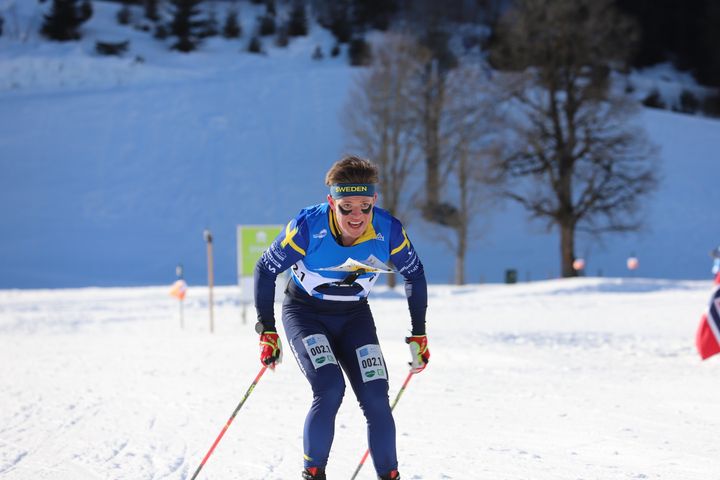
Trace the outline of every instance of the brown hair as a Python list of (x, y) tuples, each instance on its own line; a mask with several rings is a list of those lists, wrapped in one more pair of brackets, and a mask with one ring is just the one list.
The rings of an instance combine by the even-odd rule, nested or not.
[(378, 183), (379, 179), (378, 167), (368, 160), (353, 156), (347, 156), (333, 164), (326, 174), (325, 182), (327, 186), (338, 184), (371, 184)]

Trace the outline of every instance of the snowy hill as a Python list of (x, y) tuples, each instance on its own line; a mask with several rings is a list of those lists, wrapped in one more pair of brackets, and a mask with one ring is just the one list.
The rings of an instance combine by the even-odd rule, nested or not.
[[(267, 56), (243, 53), (249, 35), (238, 41), (210, 38), (199, 52), (188, 55), (170, 51), (146, 33), (115, 24), (116, 3), (94, 2), (95, 14), (85, 27), (82, 42), (52, 43), (40, 39), (36, 32), (42, 18), (34, 2), (7, 2), (5, 32), (0, 43), (0, 288), (64, 287), (166, 284), (173, 280), (175, 265), (182, 262), (190, 285), (206, 283), (203, 229), (210, 228), (215, 237), (216, 282), (231, 285), (236, 279), (235, 228), (237, 224), (283, 224), (305, 205), (322, 202), (326, 193), (322, 180), (328, 166), (346, 152), (348, 143), (338, 118), (356, 70), (349, 67), (344, 56), (332, 58), (327, 55), (333, 40), (328, 32), (313, 26), (309, 37), (294, 39), (286, 50), (266, 44)], [(650, 137), (661, 149), (663, 183), (647, 206), (647, 233), (610, 238), (603, 244), (581, 236), (576, 251), (586, 258), (588, 275), (624, 276), (626, 257), (634, 252), (640, 259), (639, 276), (681, 279), (709, 279), (708, 251), (720, 242), (717, 223), (720, 194), (714, 172), (720, 145), (720, 121), (646, 109), (640, 118)], [(501, 281), (505, 268), (517, 268), (520, 280), (557, 277), (559, 252), (558, 237), (527, 221), (518, 207), (508, 206), (488, 218), (489, 229), (467, 258), (468, 281)], [(420, 222), (408, 219), (410, 233), (432, 282), (448, 282), (452, 277), (452, 256), (435, 246), (436, 239), (422, 230)], [(95, 40), (118, 41), (130, 39), (130, 52), (121, 58), (100, 57), (94, 51)], [(245, 30), (249, 31), (258, 11), (244, 3), (241, 11)], [(327, 53), (321, 62), (310, 59), (317, 44)]]
[[(589, 279), (541, 281), (523, 285), (431, 286), (428, 316), (431, 362), (424, 372), (412, 378), (395, 411), (401, 474), (409, 480), (513, 480), (620, 479), (704, 480), (718, 476), (720, 413), (716, 407), (720, 391), (717, 357), (701, 363), (693, 347), (693, 334), (711, 289), (708, 281)], [(147, 479), (188, 480), (259, 370), (256, 333), (240, 321), (235, 287), (216, 289), (215, 334), (208, 334), (207, 289), (192, 288), (185, 302), (185, 330), (180, 330), (176, 301), (168, 296), (166, 287), (0, 291), (0, 477), (4, 480), (142, 480)], [(312, 394), (288, 351), (283, 364), (262, 378), (202, 471), (200, 479), (286, 480), (298, 478), (302, 463), (302, 425)], [(378, 287), (371, 300), (390, 377), (390, 396), (394, 396), (407, 373), (409, 353), (403, 340), (408, 328), (407, 305), (401, 294)], [(349, 478), (366, 447), (364, 420), (349, 388), (339, 414), (328, 474), (331, 479)], [(375, 479), (369, 459), (358, 479)]]

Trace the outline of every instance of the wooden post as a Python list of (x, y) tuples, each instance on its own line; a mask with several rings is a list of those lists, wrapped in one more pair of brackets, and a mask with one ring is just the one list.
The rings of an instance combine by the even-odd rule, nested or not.
[(213, 285), (214, 281), (213, 264), (213, 257), (212, 244), (213, 240), (211, 232), (206, 229), (203, 233), (207, 248), (208, 279), (209, 299), (209, 318), (210, 332), (213, 333), (214, 329), (213, 302)]
[[(179, 303), (179, 311), (180, 323), (181, 329), (184, 329), (183, 301), (184, 301), (185, 291), (179, 293), (178, 299)], [(176, 276), (179, 281), (183, 281), (183, 267), (181, 263), (176, 266)]]

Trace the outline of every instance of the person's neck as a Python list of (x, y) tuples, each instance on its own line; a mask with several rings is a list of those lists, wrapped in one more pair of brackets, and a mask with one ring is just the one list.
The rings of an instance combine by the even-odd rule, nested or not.
[(347, 247), (352, 246), (357, 239), (357, 238), (352, 239), (348, 239), (348, 237), (340, 232), (340, 241), (341, 245)]

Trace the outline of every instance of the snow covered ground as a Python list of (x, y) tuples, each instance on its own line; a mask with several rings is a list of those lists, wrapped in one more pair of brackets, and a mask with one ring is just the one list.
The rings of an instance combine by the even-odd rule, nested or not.
[[(427, 370), (413, 378), (395, 411), (401, 472), (406, 480), (467, 479), (477, 480), (640, 479), (693, 480), (720, 478), (718, 357), (701, 363), (693, 345), (695, 329), (712, 289), (709, 281), (580, 278), (511, 285), (431, 286), (428, 328), (432, 358)], [(215, 334), (208, 333), (207, 289), (190, 288), (185, 304), (185, 330), (180, 330), (178, 305), (165, 287), (45, 290), (0, 290), (0, 477), (4, 480), (189, 479), (260, 368), (254, 331), (242, 322), (236, 288), (216, 288)], [(302, 463), (301, 430), (310, 395), (308, 386), (290, 355), (275, 372), (265, 374), (201, 473), (200, 479), (286, 480), (298, 478)], [(407, 373), (408, 352), (403, 340), (409, 324), (405, 300), (399, 291), (378, 290), (370, 297), (391, 377), (391, 396), (395, 395)], [(350, 390), (340, 411), (328, 472), (330, 480), (349, 479), (366, 447), (363, 420)], [(366, 480), (374, 478), (369, 460), (358, 478)]]

